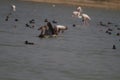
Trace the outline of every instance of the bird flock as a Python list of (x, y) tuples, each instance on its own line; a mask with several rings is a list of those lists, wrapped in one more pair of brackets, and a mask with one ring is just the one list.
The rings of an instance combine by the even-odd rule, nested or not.
[[(40, 30), (40, 35), (39, 33), (38, 37), (43, 38), (57, 37), (60, 33), (62, 33), (66, 30), (68, 30), (68, 26), (64, 25), (57, 24), (58, 22), (55, 20), (51, 21), (53, 22), (51, 23), (47, 18), (43, 21), (46, 22), (46, 25), (43, 25), (38, 28), (39, 32)], [(85, 13), (83, 13), (83, 10), (80, 6), (76, 8), (76, 10), (72, 12), (72, 17), (73, 17), (77, 18), (82, 19), (83, 24), (85, 25), (89, 24), (89, 22), (91, 19), (89, 15)], [(111, 35), (114, 29), (113, 29), (108, 26), (112, 25), (114, 24), (110, 22), (109, 22), (106, 24), (101, 21), (99, 22), (99, 26), (106, 27), (107, 28), (105, 32), (106, 33), (110, 35)], [(16, 6), (12, 4), (11, 7), (11, 12), (6, 16), (5, 21), (8, 21), (10, 17), (12, 14), (13, 13), (16, 11)], [(34, 28), (35, 26), (35, 21), (36, 20), (32, 19), (26, 23), (25, 26), (29, 28)], [(117, 31), (118, 31), (116, 34), (116, 36), (120, 36), (120, 31), (119, 33), (120, 29), (118, 26), (119, 25), (114, 25), (115, 26)], [(35, 44), (26, 40), (25, 43), (26, 44), (32, 45)], [(117, 46), (113, 45), (113, 49), (116, 49), (116, 47)], [(15, 19), (16, 22), (20, 20), (16, 19)], [(74, 27), (77, 25), (73, 24), (73, 28)], [(52, 23), (54, 23), (55, 24), (53, 27)], [(55, 5), (52, 6), (55, 7)]]
[[(120, 38), (119, 40), (120, 34), (120, 29), (119, 25), (108, 21), (109, 22), (104, 22), (100, 21), (98, 25), (99, 28), (100, 26), (101, 30), (99, 31), (106, 33), (106, 34), (111, 36), (114, 37), (118, 37), (118, 40), (116, 40), (120, 42)], [(114, 43), (112, 49), (116, 49), (116, 45)]]

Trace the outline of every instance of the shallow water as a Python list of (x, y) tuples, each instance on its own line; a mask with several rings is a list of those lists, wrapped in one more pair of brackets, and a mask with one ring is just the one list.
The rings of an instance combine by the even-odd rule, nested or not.
[[(51, 6), (54, 4), (35, 3), (31, 2), (13, 1), (9, 2), (5, 0), (1, 0), (0, 3), (0, 59), (0, 80), (120, 80), (120, 36), (115, 36), (118, 31), (120, 34), (120, 30), (117, 30), (117, 28), (120, 28), (120, 11), (92, 8), (87, 8), (83, 7), (84, 12), (90, 15), (90, 16), (92, 20), (91, 20), (89, 25), (84, 25), (82, 24), (80, 19), (75, 18), (71, 17), (72, 13), (76, 8), (78, 6), (64, 5), (57, 5), (57, 3), (55, 7)], [(48, 18), (49, 21), (56, 20), (58, 21), (58, 24), (67, 25), (69, 29), (62, 34), (60, 34), (58, 38), (53, 38), (41, 39), (37, 37), (40, 33), (41, 32), (37, 30), (40, 26), (45, 24), (44, 19)], [(10, 17), (8, 21), (4, 21), (6, 16), (10, 11), (10, 3), (15, 4), (17, 8), (16, 7), (17, 11), (13, 13)], [(108, 26), (113, 29), (113, 30), (111, 35), (105, 33), (105, 32), (108, 28), (108, 27), (100, 26), (99, 23), (101, 21), (105, 22), (103, 23), (111, 22), (113, 23)], [(30, 19), (35, 19), (35, 28), (31, 28), (25, 27), (25, 24), (29, 22)], [(34, 45), (25, 45), (23, 41), (27, 40), (36, 44)], [(117, 45), (116, 46), (116, 50), (112, 49), (113, 44)], [(13, 20), (17, 18), (19, 20), (17, 23)], [(71, 26), (76, 23), (76, 27)], [(117, 27), (114, 26), (117, 25)]]

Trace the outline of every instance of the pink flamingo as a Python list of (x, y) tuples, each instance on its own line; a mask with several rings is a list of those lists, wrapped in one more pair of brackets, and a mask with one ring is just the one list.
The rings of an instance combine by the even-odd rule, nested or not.
[(78, 11), (73, 11), (72, 16), (72, 17), (76, 17), (80, 16), (80, 12)]
[(82, 19), (84, 23), (84, 24), (88, 24), (88, 21), (92, 19), (88, 16), (88, 15), (83, 13), (82, 15)]
[(82, 12), (82, 8), (79, 6), (78, 8), (77, 6), (77, 11)]
[(82, 20), (84, 24), (88, 24), (88, 20), (89, 21), (92, 19), (86, 14), (84, 13), (80, 15), (79, 14), (78, 18), (82, 18)]
[(73, 17), (77, 17), (81, 15), (82, 13), (82, 9), (79, 5), (79, 7), (77, 7), (76, 11), (73, 11), (72, 16)]
[(12, 4), (11, 7), (12, 7), (12, 11), (16, 11), (16, 6)]
[(60, 30), (63, 34), (64, 30), (66, 30), (69, 28), (67, 26), (61, 25), (55, 25), (54, 28), (55, 33), (57, 36), (60, 32)]

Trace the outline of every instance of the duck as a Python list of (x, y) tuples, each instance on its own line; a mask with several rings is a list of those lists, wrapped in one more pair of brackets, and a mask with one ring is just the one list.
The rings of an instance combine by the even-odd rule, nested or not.
[(114, 44), (112, 49), (116, 49), (116, 46)]
[(52, 23), (56, 24), (58, 22), (55, 20), (53, 20)]
[(27, 45), (34, 45), (34, 43), (32, 42), (30, 42), (26, 40), (25, 43)]
[(76, 24), (71, 25), (74, 27), (76, 27)]
[(18, 20), (19, 19), (15, 19), (16, 23)]

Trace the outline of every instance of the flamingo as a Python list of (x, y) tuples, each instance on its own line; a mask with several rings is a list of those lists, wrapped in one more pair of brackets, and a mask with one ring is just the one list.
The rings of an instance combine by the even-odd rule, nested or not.
[(84, 24), (88, 24), (88, 21), (92, 19), (86, 14), (84, 13), (79, 16), (78, 17), (78, 18), (82, 18), (82, 20)]
[(80, 12), (78, 11), (73, 11), (72, 17), (76, 17), (80, 16)]
[(12, 11), (16, 11), (16, 6), (12, 4), (11, 7), (12, 7)]
[(60, 34), (60, 30), (63, 34), (64, 30), (66, 30), (69, 28), (67, 26), (61, 25), (55, 25), (54, 28), (55, 33), (57, 36), (59, 32)]
[(83, 13), (82, 9), (79, 5), (79, 7), (77, 7), (77, 11), (73, 11), (72, 17), (82, 18), (82, 20), (84, 24), (88, 24), (88, 21), (92, 19), (87, 15), (88, 14)]
[(79, 6), (78, 8), (77, 6), (77, 11), (82, 12), (82, 8)]
[(76, 11), (73, 11), (72, 17), (77, 17), (81, 15), (82, 13), (82, 9), (79, 5), (79, 8), (78, 6)]
[[(53, 29), (54, 30), (54, 34), (52, 34), (53, 35), (58, 35), (59, 32), (60, 34), (60, 30), (63, 34), (64, 30), (67, 30), (68, 29), (67, 26), (59, 25), (55, 25)], [(49, 28), (46, 24), (45, 26), (41, 26), (41, 27), (37, 29), (41, 31), (41, 32), (39, 36), (40, 37), (44, 37), (45, 35), (52, 35), (50, 33), (49, 30)]]

